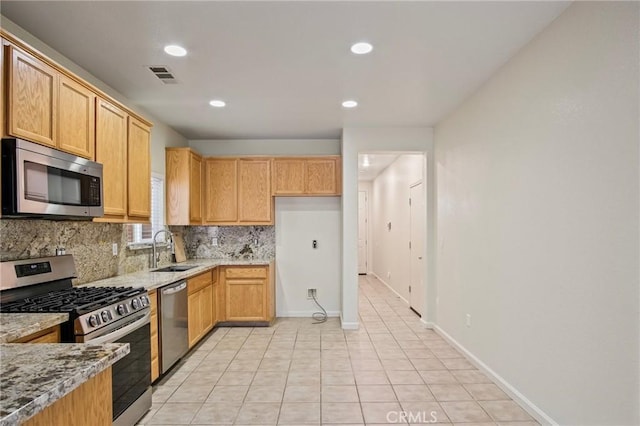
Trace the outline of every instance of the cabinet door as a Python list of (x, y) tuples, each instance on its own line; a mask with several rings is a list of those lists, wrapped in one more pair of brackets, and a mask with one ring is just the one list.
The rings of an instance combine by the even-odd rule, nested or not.
[(310, 159), (306, 160), (307, 172), (306, 187), (306, 191), (308, 194), (319, 195), (335, 195), (339, 194), (338, 161), (336, 158), (331, 158), (327, 159)]
[(8, 114), (9, 127), (8, 131), (11, 135), (54, 147), (56, 146), (56, 122), (58, 78), (58, 73), (52, 68), (31, 56), (12, 46), (8, 46), (7, 60), (9, 61), (8, 86), (9, 91)]
[(188, 295), (188, 334), (189, 348), (195, 345), (198, 341), (200, 337), (201, 332), (201, 328), (200, 301), (200, 291), (197, 291)]
[(205, 222), (212, 223), (223, 223), (236, 222), (238, 219), (238, 193), (237, 189), (238, 167), (238, 163), (237, 159), (207, 159), (205, 163), (206, 197)]
[(202, 224), (202, 158), (191, 151), (190, 155), (189, 170), (190, 174), (189, 183), (189, 220), (191, 224)]
[(165, 169), (166, 177), (166, 215), (167, 225), (189, 225), (189, 218), (187, 210), (189, 203), (189, 167), (190, 153), (188, 148), (167, 148), (165, 152), (166, 165)]
[(96, 122), (96, 161), (103, 164), (103, 184), (104, 198), (103, 203), (105, 216), (114, 216), (124, 218), (127, 212), (127, 114), (120, 109), (99, 98), (97, 107)]
[(151, 213), (151, 175), (150, 152), (150, 135), (151, 129), (145, 124), (129, 116), (128, 135), (128, 204), (128, 215), (145, 220), (149, 220)]
[(266, 320), (265, 298), (265, 279), (248, 278), (246, 279), (226, 279), (226, 320), (231, 321), (262, 321)]
[(58, 120), (57, 124), (58, 132), (58, 147), (64, 151), (93, 160), (95, 156), (95, 107), (96, 95), (90, 90), (65, 76), (60, 75), (58, 106)]
[(304, 194), (305, 188), (305, 176), (304, 178), (305, 162), (303, 159), (279, 159), (277, 158), (273, 160), (272, 179), (272, 195), (300, 195)]
[(200, 304), (201, 328), (201, 332), (202, 336), (212, 329), (214, 321), (213, 318), (213, 285), (211, 284), (203, 288), (200, 292)]
[(159, 347), (158, 328), (157, 305), (157, 290), (153, 290), (149, 292), (150, 307), (151, 311), (150, 324), (151, 353), (151, 380), (152, 382), (159, 377), (160, 368), (159, 359)]
[(239, 189), (238, 193), (239, 213), (239, 222), (244, 223), (263, 223), (267, 224), (272, 223), (273, 200), (271, 194), (271, 185), (270, 160), (266, 159), (239, 159)]

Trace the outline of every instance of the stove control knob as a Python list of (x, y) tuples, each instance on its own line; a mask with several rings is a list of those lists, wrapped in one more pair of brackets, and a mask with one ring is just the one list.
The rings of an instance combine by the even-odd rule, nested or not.
[(98, 324), (98, 319), (96, 315), (91, 315), (88, 320), (89, 325), (93, 327), (96, 327), (99, 323)]
[(143, 295), (140, 299), (141, 301), (141, 305), (144, 307), (149, 305), (149, 298), (148, 300), (147, 296)]
[(109, 312), (105, 310), (101, 314), (102, 321), (106, 323), (107, 322), (108, 322), (110, 318), (109, 317)]
[(140, 306), (138, 300), (139, 299), (133, 299), (131, 303), (132, 308), (135, 310), (139, 308)]
[(126, 307), (122, 304), (121, 304), (117, 306), (116, 310), (119, 315), (124, 315), (126, 313), (125, 308)]

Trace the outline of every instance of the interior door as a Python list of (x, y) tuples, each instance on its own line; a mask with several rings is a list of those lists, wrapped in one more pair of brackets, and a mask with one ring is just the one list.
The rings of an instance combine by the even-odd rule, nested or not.
[(367, 227), (368, 220), (367, 193), (366, 191), (359, 191), (358, 194), (358, 272), (361, 276), (367, 273), (367, 253), (368, 249), (367, 246), (368, 242)]
[(425, 272), (424, 245), (426, 214), (425, 205), (425, 196), (422, 183), (421, 182), (410, 187), (410, 298), (409, 302), (412, 309), (421, 315), (424, 313), (425, 297), (425, 293), (424, 289), (425, 285), (424, 274)]

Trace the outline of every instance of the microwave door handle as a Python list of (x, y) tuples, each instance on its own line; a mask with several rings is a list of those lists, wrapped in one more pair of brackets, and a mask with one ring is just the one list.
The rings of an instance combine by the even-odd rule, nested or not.
[(84, 343), (96, 344), (109, 343), (114, 342), (119, 339), (125, 336), (131, 332), (139, 328), (150, 321), (150, 317), (151, 313), (147, 312), (143, 317), (113, 332), (108, 333), (104, 335), (90, 340)]

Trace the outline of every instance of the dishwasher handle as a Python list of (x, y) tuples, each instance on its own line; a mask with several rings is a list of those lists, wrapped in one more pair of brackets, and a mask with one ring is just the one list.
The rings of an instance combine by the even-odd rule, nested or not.
[(166, 289), (162, 291), (162, 295), (172, 295), (178, 293), (182, 291), (187, 288), (187, 284), (188, 283), (184, 282), (183, 283), (177, 286)]

